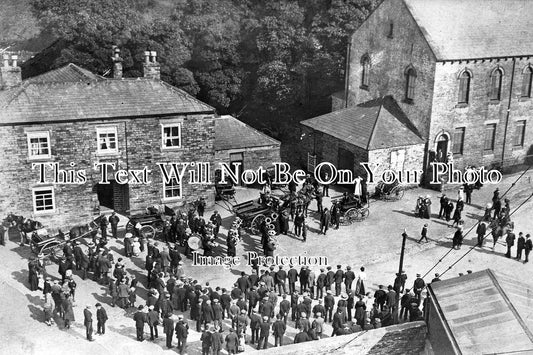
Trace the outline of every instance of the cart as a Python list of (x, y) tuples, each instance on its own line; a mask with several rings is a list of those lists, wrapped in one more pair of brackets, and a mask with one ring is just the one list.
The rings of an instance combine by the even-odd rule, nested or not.
[(332, 201), (334, 204), (338, 204), (339, 212), (339, 224), (344, 225), (349, 225), (355, 222), (360, 222), (364, 220), (369, 216), (370, 212), (368, 204), (362, 204), (361, 199), (351, 194), (349, 194), (340, 199)]
[(133, 235), (142, 236), (145, 238), (153, 238), (163, 233), (164, 223), (163, 215), (173, 216), (176, 213), (170, 208), (165, 205), (164, 207), (164, 211), (162, 212), (157, 208), (153, 206), (146, 209), (145, 211), (127, 216), (129, 220), (126, 225), (126, 232), (132, 233)]
[(396, 181), (392, 183), (387, 184), (381, 181), (377, 184), (374, 195), (374, 198), (386, 201), (396, 201), (402, 199), (404, 195), (404, 187)]
[(54, 235), (49, 235), (48, 231), (44, 228), (38, 229), (32, 233), (30, 241), (30, 247), (33, 253), (38, 254), (42, 254), (46, 257), (51, 257), (57, 259), (61, 257), (63, 253), (63, 248), (66, 243), (75, 241), (89, 236), (96, 232), (100, 227), (100, 221), (103, 216), (99, 216), (88, 224), (72, 228), (68, 233), (58, 233)]
[(271, 200), (268, 204), (260, 200), (252, 200), (238, 204), (233, 206), (233, 211), (237, 217), (241, 218), (243, 222), (243, 226), (249, 228), (250, 231), (255, 234), (259, 234), (261, 224), (265, 221), (269, 224), (278, 217), (280, 201), (275, 196), (271, 196)]

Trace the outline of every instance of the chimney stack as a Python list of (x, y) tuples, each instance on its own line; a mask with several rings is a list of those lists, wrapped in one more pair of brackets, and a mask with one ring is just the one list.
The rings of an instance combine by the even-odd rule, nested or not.
[(123, 63), (122, 65), (123, 60), (120, 56), (120, 50), (117, 46), (113, 46), (113, 55), (112, 59), (113, 63), (113, 78), (116, 79), (121, 79), (123, 76)]
[[(21, 68), (17, 66), (18, 55), (3, 54), (3, 65), (0, 69), (0, 89), (7, 89), (21, 84), (22, 82)], [(11, 66), (9, 62), (11, 58)]]
[(148, 79), (156, 80), (160, 80), (160, 66), (158, 62), (157, 61), (157, 53), (154, 51), (146, 51), (144, 52), (145, 58), (145, 63), (144, 61), (143, 67), (144, 77)]

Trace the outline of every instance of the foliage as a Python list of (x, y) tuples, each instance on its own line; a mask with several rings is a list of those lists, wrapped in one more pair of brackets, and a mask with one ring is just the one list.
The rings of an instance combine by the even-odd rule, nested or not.
[(377, 0), (216, 0), (31, 0), (32, 8), (42, 27), (65, 40), (66, 45), (53, 65), (58, 66), (67, 62), (74, 62), (101, 74), (110, 69), (110, 47), (118, 44), (123, 50), (125, 76), (141, 76), (144, 49), (157, 50), (161, 67), (162, 79), (188, 91), (217, 108), (220, 113), (231, 113), (257, 126), (279, 131), (293, 126), (297, 121), (326, 112), (329, 108), (329, 95), (343, 87), (346, 48), (349, 37), (376, 5)]

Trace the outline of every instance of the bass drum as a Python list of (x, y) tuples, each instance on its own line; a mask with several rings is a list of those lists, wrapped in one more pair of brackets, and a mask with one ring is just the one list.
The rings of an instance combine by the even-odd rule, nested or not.
[(202, 242), (200, 236), (196, 234), (193, 234), (187, 241), (187, 243), (190, 249), (194, 251), (200, 249), (202, 245)]

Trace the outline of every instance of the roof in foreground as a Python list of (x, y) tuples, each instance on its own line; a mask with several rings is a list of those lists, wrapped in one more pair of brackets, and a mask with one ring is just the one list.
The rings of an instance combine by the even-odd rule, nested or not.
[(279, 146), (280, 142), (246, 124), (234, 117), (229, 115), (225, 115), (215, 119), (215, 133), (216, 131), (214, 147), (216, 151), (224, 150), (271, 146)]
[(202, 102), (185, 92), (162, 81), (142, 78), (126, 79), (105, 79), (73, 64), (63, 67), (23, 81), (22, 85), (5, 90), (0, 91), (0, 124), (28, 124), (42, 122), (73, 121), (79, 120), (102, 119), (119, 117), (132, 118), (140, 116), (161, 116), (175, 114), (214, 113), (214, 108)]
[(423, 353), (426, 345), (426, 326), (424, 322), (411, 322), (368, 331), (359, 332), (354, 334), (325, 338), (320, 340), (288, 345), (262, 350), (250, 352), (265, 355), (305, 355), (326, 354), (336, 355), (345, 354), (372, 355), (394, 355), (417, 354)]
[(403, 146), (415, 145), (424, 143), (417, 130), (391, 96), (386, 96), (381, 98), (366, 102), (353, 107), (336, 111), (300, 122), (301, 124), (367, 150), (372, 150)]
[(514, 278), (491, 269), (487, 269), (460, 277), (441, 281), (430, 286), (435, 296), (435, 301), (440, 308), (458, 346), (464, 354), (513, 353), (533, 349), (533, 285), (525, 283)]
[(403, 0), (406, 4), (438, 60), (469, 59), (533, 55), (533, 1), (525, 0)]

